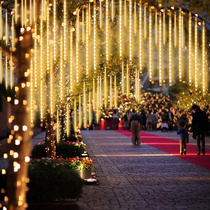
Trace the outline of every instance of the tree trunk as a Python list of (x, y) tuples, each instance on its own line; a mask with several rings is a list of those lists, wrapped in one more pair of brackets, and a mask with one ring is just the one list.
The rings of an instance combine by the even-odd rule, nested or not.
[[(30, 30), (20, 34), (23, 38), (22, 41), (18, 41), (14, 55), (16, 58), (17, 78), (18, 82), (15, 88), (19, 90), (16, 90), (15, 107), (15, 116), (14, 127), (12, 131), (13, 137), (11, 144), (10, 157), (8, 171), (8, 177), (7, 192), (8, 200), (6, 203), (7, 208), (10, 210), (21, 210), (27, 207), (26, 199), (27, 183), (29, 182), (28, 175), (28, 159), (27, 159), (30, 155), (31, 145), (31, 141), (32, 135), (30, 127), (30, 73), (28, 77), (26, 72), (30, 72), (30, 51), (33, 46), (33, 40), (31, 30)], [(20, 32), (20, 26), (19, 29)]]

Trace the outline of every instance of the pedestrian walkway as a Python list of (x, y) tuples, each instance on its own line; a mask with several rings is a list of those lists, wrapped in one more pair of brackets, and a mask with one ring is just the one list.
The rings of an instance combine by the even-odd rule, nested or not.
[[(94, 170), (100, 183), (99, 185), (88, 185), (84, 187), (84, 191), (81, 198), (77, 202), (80, 209), (104, 210), (107, 209), (113, 210), (122, 209), (126, 210), (155, 209), (188, 209), (192, 210), (203, 209), (210, 210), (210, 170), (190, 162), (172, 154), (166, 152), (145, 143), (138, 147), (133, 147), (129, 137), (121, 133), (108, 130), (110, 131), (82, 131), (83, 140), (87, 145), (87, 149), (93, 161), (95, 168)], [(178, 141), (179, 137), (174, 133), (166, 133), (156, 132), (150, 134), (156, 134), (160, 136), (164, 135), (169, 138)], [(147, 133), (142, 133), (142, 143), (144, 137)], [(200, 158), (201, 162), (203, 156), (195, 156), (195, 158)], [(210, 154), (208, 152), (205, 158), (210, 158)], [(207, 141), (207, 147), (209, 147), (209, 138)], [(158, 139), (157, 135), (152, 137)]]

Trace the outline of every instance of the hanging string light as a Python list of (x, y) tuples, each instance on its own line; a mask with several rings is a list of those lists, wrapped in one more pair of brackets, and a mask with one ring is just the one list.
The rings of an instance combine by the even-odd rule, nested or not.
[[(76, 82), (78, 86), (79, 80), (79, 10), (77, 7), (76, 12)], [(88, 24), (88, 18), (86, 18), (86, 24)], [(88, 10), (86, 10), (87, 14), (88, 17)]]
[(16, 49), (15, 48), (15, 28), (14, 24), (15, 20), (14, 17), (15, 19), (13, 12), (12, 14), (12, 21), (11, 30), (12, 40), (11, 42), (12, 50)]
[(182, 29), (182, 48), (184, 48), (184, 12), (182, 12), (181, 15)]
[(64, 99), (63, 90), (64, 89), (63, 78), (64, 73), (63, 72), (63, 30), (61, 30), (60, 46), (60, 99), (61, 103), (62, 103)]
[(89, 91), (89, 127), (92, 123), (92, 116), (91, 103), (91, 91)]
[(109, 16), (108, 9), (108, 0), (106, 0), (106, 62), (110, 61), (109, 60), (109, 25), (108, 20), (109, 22), (109, 18), (108, 14)]
[[(24, 7), (23, 0), (21, 0), (21, 25), (23, 28), (24, 24)], [(42, 1), (43, 3), (43, 0)]]
[(195, 75), (194, 73), (195, 77), (195, 88), (197, 91), (198, 87), (198, 77), (197, 79), (198, 75), (197, 73), (198, 69), (197, 66), (198, 58), (197, 60), (198, 54), (198, 39), (197, 41), (198, 37), (198, 28), (197, 23), (198, 25), (197, 20), (197, 14), (195, 17), (195, 33), (194, 37), (195, 36), (194, 38), (195, 52), (194, 58), (195, 62)]
[[(18, 19), (18, 5), (17, 0), (15, 0), (15, 23), (17, 23)], [(1, 6), (0, 9), (1, 11)]]
[(152, 79), (152, 21), (151, 8), (149, 8), (149, 80), (151, 83)]
[(112, 23), (114, 20), (114, 11), (115, 5), (114, 4), (114, 0), (111, 0), (112, 10)]
[(29, 9), (30, 13), (29, 16), (30, 14), (29, 18), (30, 16), (29, 22), (31, 27), (33, 21), (32, 16), (33, 18), (33, 13), (32, 0), (30, 0), (29, 5)]
[(82, 9), (82, 42), (84, 45), (85, 35), (85, 17), (84, 6)]
[(80, 93), (79, 96), (79, 126), (77, 127), (81, 128), (82, 124), (82, 111), (81, 104), (82, 102), (81, 97), (82, 97)]
[(52, 56), (53, 52), (53, 47), (51, 44), (51, 48), (50, 53), (51, 51), (50, 60), (51, 60), (50, 67), (50, 112), (51, 118), (53, 118), (54, 110), (54, 104), (53, 89), (53, 78), (54, 80), (53, 75), (53, 54)]
[(189, 53), (188, 57), (189, 65), (189, 83), (191, 87), (192, 83), (192, 65), (191, 61), (192, 51), (192, 24), (191, 20), (192, 22), (191, 12), (189, 12), (189, 27), (188, 32), (189, 30), (188, 37), (189, 41), (188, 42), (189, 44), (188, 45), (189, 51), (188, 49)]
[(121, 77), (122, 83), (121, 81), (122, 85), (122, 94), (126, 93), (125, 92), (125, 88), (124, 79), (124, 64), (122, 60), (122, 74), (121, 75), (122, 79)]
[[(86, 76), (88, 77), (89, 73), (89, 25), (90, 24), (86, 24)], [(88, 22), (89, 15), (88, 14), (88, 10), (86, 10), (86, 23)], [(95, 60), (95, 35), (94, 37), (94, 62)], [(95, 71), (95, 64), (94, 66), (94, 73)]]
[(136, 15), (137, 17), (136, 10), (136, 0), (134, 2), (134, 34), (138, 33), (137, 32), (137, 20), (136, 17), (137, 19)]
[(130, 47), (129, 55), (129, 59), (131, 63), (132, 61), (132, 0), (130, 0), (129, 7), (129, 49)]
[(38, 75), (37, 70), (37, 24), (35, 21), (34, 30), (34, 87), (37, 88), (37, 73)]
[(99, 18), (100, 23), (99, 21), (100, 29), (102, 29), (102, 0), (100, 0), (100, 4), (99, 8), (100, 6), (99, 10), (100, 14), (100, 20)]
[(89, 4), (89, 8), (88, 6), (89, 11), (88, 15), (89, 14), (88, 22), (89, 20), (89, 36), (91, 33), (91, 10), (90, 1)]
[(94, 1), (94, 10), (93, 19), (94, 17), (93, 30), (94, 30), (93, 33), (93, 40), (94, 38), (93, 42), (94, 41), (93, 45), (94, 43), (93, 49), (94, 47), (94, 76), (96, 73), (96, 1)]
[(181, 8), (179, 8), (179, 81), (182, 81), (182, 21)]
[(176, 48), (177, 44), (177, 28), (176, 15), (176, 11), (174, 11), (174, 45)]
[(41, 13), (40, 28), (40, 119), (42, 123), (43, 121), (43, 101), (44, 85), (43, 87), (44, 80), (43, 73), (44, 75), (43, 70), (43, 19), (44, 15), (43, 6), (43, 0), (42, 1), (42, 9)]
[(70, 92), (72, 95), (73, 89), (73, 31), (72, 22), (71, 20), (70, 29), (70, 75), (69, 73), (70, 77)]
[(76, 99), (74, 99), (74, 131), (76, 131), (77, 123), (77, 110)]
[(146, 2), (144, 5), (144, 39), (148, 38), (147, 37), (147, 31), (146, 22), (147, 18), (146, 9)]
[(206, 81), (208, 81), (206, 78), (205, 69), (206, 63), (205, 61), (206, 59), (205, 56), (206, 58), (205, 53), (205, 23), (203, 20), (202, 25), (202, 86), (203, 94), (207, 93), (206, 92)]
[(157, 44), (158, 40), (158, 30), (157, 17), (157, 9), (155, 9), (155, 44)]
[(127, 24), (127, 2), (126, 1), (128, 0), (124, 0), (124, 26), (128, 25)]
[(130, 88), (129, 77), (129, 67), (127, 62), (127, 78), (126, 76), (127, 82), (127, 97), (129, 97)]
[(112, 75), (110, 72), (110, 108), (111, 110), (113, 106), (112, 101), (113, 101), (112, 94)]
[(10, 53), (10, 61), (9, 59), (10, 67), (10, 87), (12, 90), (13, 86), (13, 64), (12, 53)]
[(66, 68), (67, 54), (66, 55), (67, 41), (67, 11), (66, 0), (64, 0), (63, 16), (64, 17), (63, 22), (64, 20), (63, 25), (63, 34), (64, 32), (63, 36), (64, 34), (63, 39), (63, 49), (64, 47), (63, 52), (64, 64), (64, 68)]
[(122, 0), (119, 0), (119, 48), (120, 56), (120, 60), (122, 60)]
[(107, 106), (107, 69), (105, 66), (104, 77), (104, 105), (106, 109)]
[(83, 123), (84, 121), (84, 126), (86, 129), (87, 125), (87, 114), (86, 99), (86, 85), (84, 80), (83, 82), (83, 107), (84, 119)]
[(172, 24), (171, 15), (171, 11), (169, 11), (169, 86), (172, 86)]
[(139, 12), (139, 65), (140, 73), (142, 73), (142, 51), (143, 53), (142, 46), (142, 6), (140, 1)]
[(56, 61), (56, 57), (57, 57), (56, 53), (57, 49), (56, 42), (57, 44), (56, 28), (57, 26), (56, 15), (57, 15), (56, 10), (56, 5), (57, 1), (55, 0), (54, 0), (53, 5), (53, 36), (54, 42), (53, 40), (54, 46), (54, 52), (53, 50), (54, 54), (53, 52), (54, 64)]
[(165, 10), (163, 10), (163, 42), (164, 46), (166, 42), (166, 30), (165, 17)]
[(34, 88), (33, 73), (33, 64), (34, 66), (33, 62), (34, 58), (33, 60), (33, 56), (31, 56), (30, 65), (30, 117), (31, 127), (33, 127), (34, 120), (33, 113), (33, 106), (34, 94), (33, 92)]
[(160, 10), (159, 15), (159, 85), (162, 86), (162, 13)]
[(117, 85), (116, 72), (114, 75), (114, 85), (115, 91), (114, 89), (115, 94), (114, 103), (115, 108), (117, 108)]
[(95, 111), (95, 107), (96, 109), (95, 104), (95, 78), (93, 78), (93, 103), (92, 101), (93, 107), (94, 112)]
[(5, 59), (5, 86), (7, 90), (8, 88), (8, 57), (6, 54)]
[(8, 33), (9, 35), (8, 30), (8, 17), (7, 10), (6, 8), (5, 22), (5, 33), (6, 41), (5, 42), (7, 46), (9, 43), (9, 37)]

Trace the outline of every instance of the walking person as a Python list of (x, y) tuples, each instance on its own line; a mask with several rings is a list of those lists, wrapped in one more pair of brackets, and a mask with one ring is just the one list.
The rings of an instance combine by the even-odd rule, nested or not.
[(118, 130), (119, 118), (119, 114), (115, 108), (113, 112), (113, 117), (114, 129)]
[(153, 122), (154, 130), (156, 131), (157, 130), (158, 116), (156, 112), (156, 110), (154, 110), (153, 117)]
[(136, 113), (134, 109), (133, 113), (134, 113), (131, 117), (129, 122), (129, 126), (130, 130), (132, 133), (132, 144), (135, 146), (139, 146), (141, 142), (140, 141), (140, 128), (143, 122), (141, 116)]
[(193, 116), (192, 124), (192, 128), (191, 129), (193, 133), (193, 137), (197, 142), (197, 155), (200, 155), (201, 150), (204, 156), (205, 154), (205, 136), (208, 126), (208, 119), (207, 114), (203, 111), (201, 110), (199, 106), (194, 104), (191, 109), (192, 113), (193, 112), (192, 116)]
[(127, 130), (128, 126), (128, 122), (127, 111), (123, 117), (123, 124), (124, 130)]
[(186, 156), (186, 146), (189, 141), (189, 136), (187, 128), (186, 130), (186, 125), (184, 121), (183, 121), (179, 123), (180, 127), (180, 128), (177, 133), (178, 134), (180, 135), (180, 155), (183, 155), (183, 152)]

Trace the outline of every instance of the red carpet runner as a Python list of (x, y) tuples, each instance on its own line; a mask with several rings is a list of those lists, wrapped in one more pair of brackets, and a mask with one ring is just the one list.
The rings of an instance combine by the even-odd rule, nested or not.
[[(196, 146), (189, 143), (187, 145), (187, 155), (180, 155), (179, 152), (179, 143), (178, 141), (163, 137), (154, 135), (147, 133), (141, 132), (141, 142), (154, 147), (165, 152), (173, 155), (174, 156), (181, 158), (194, 164), (198, 165), (207, 169), (210, 170), (210, 150), (208, 149), (206, 149), (206, 156), (205, 154), (203, 157), (202, 152), (200, 156), (197, 155), (197, 151)], [(130, 132), (123, 130), (119, 130), (115, 132), (118, 132), (122, 134), (131, 138), (131, 132)]]

